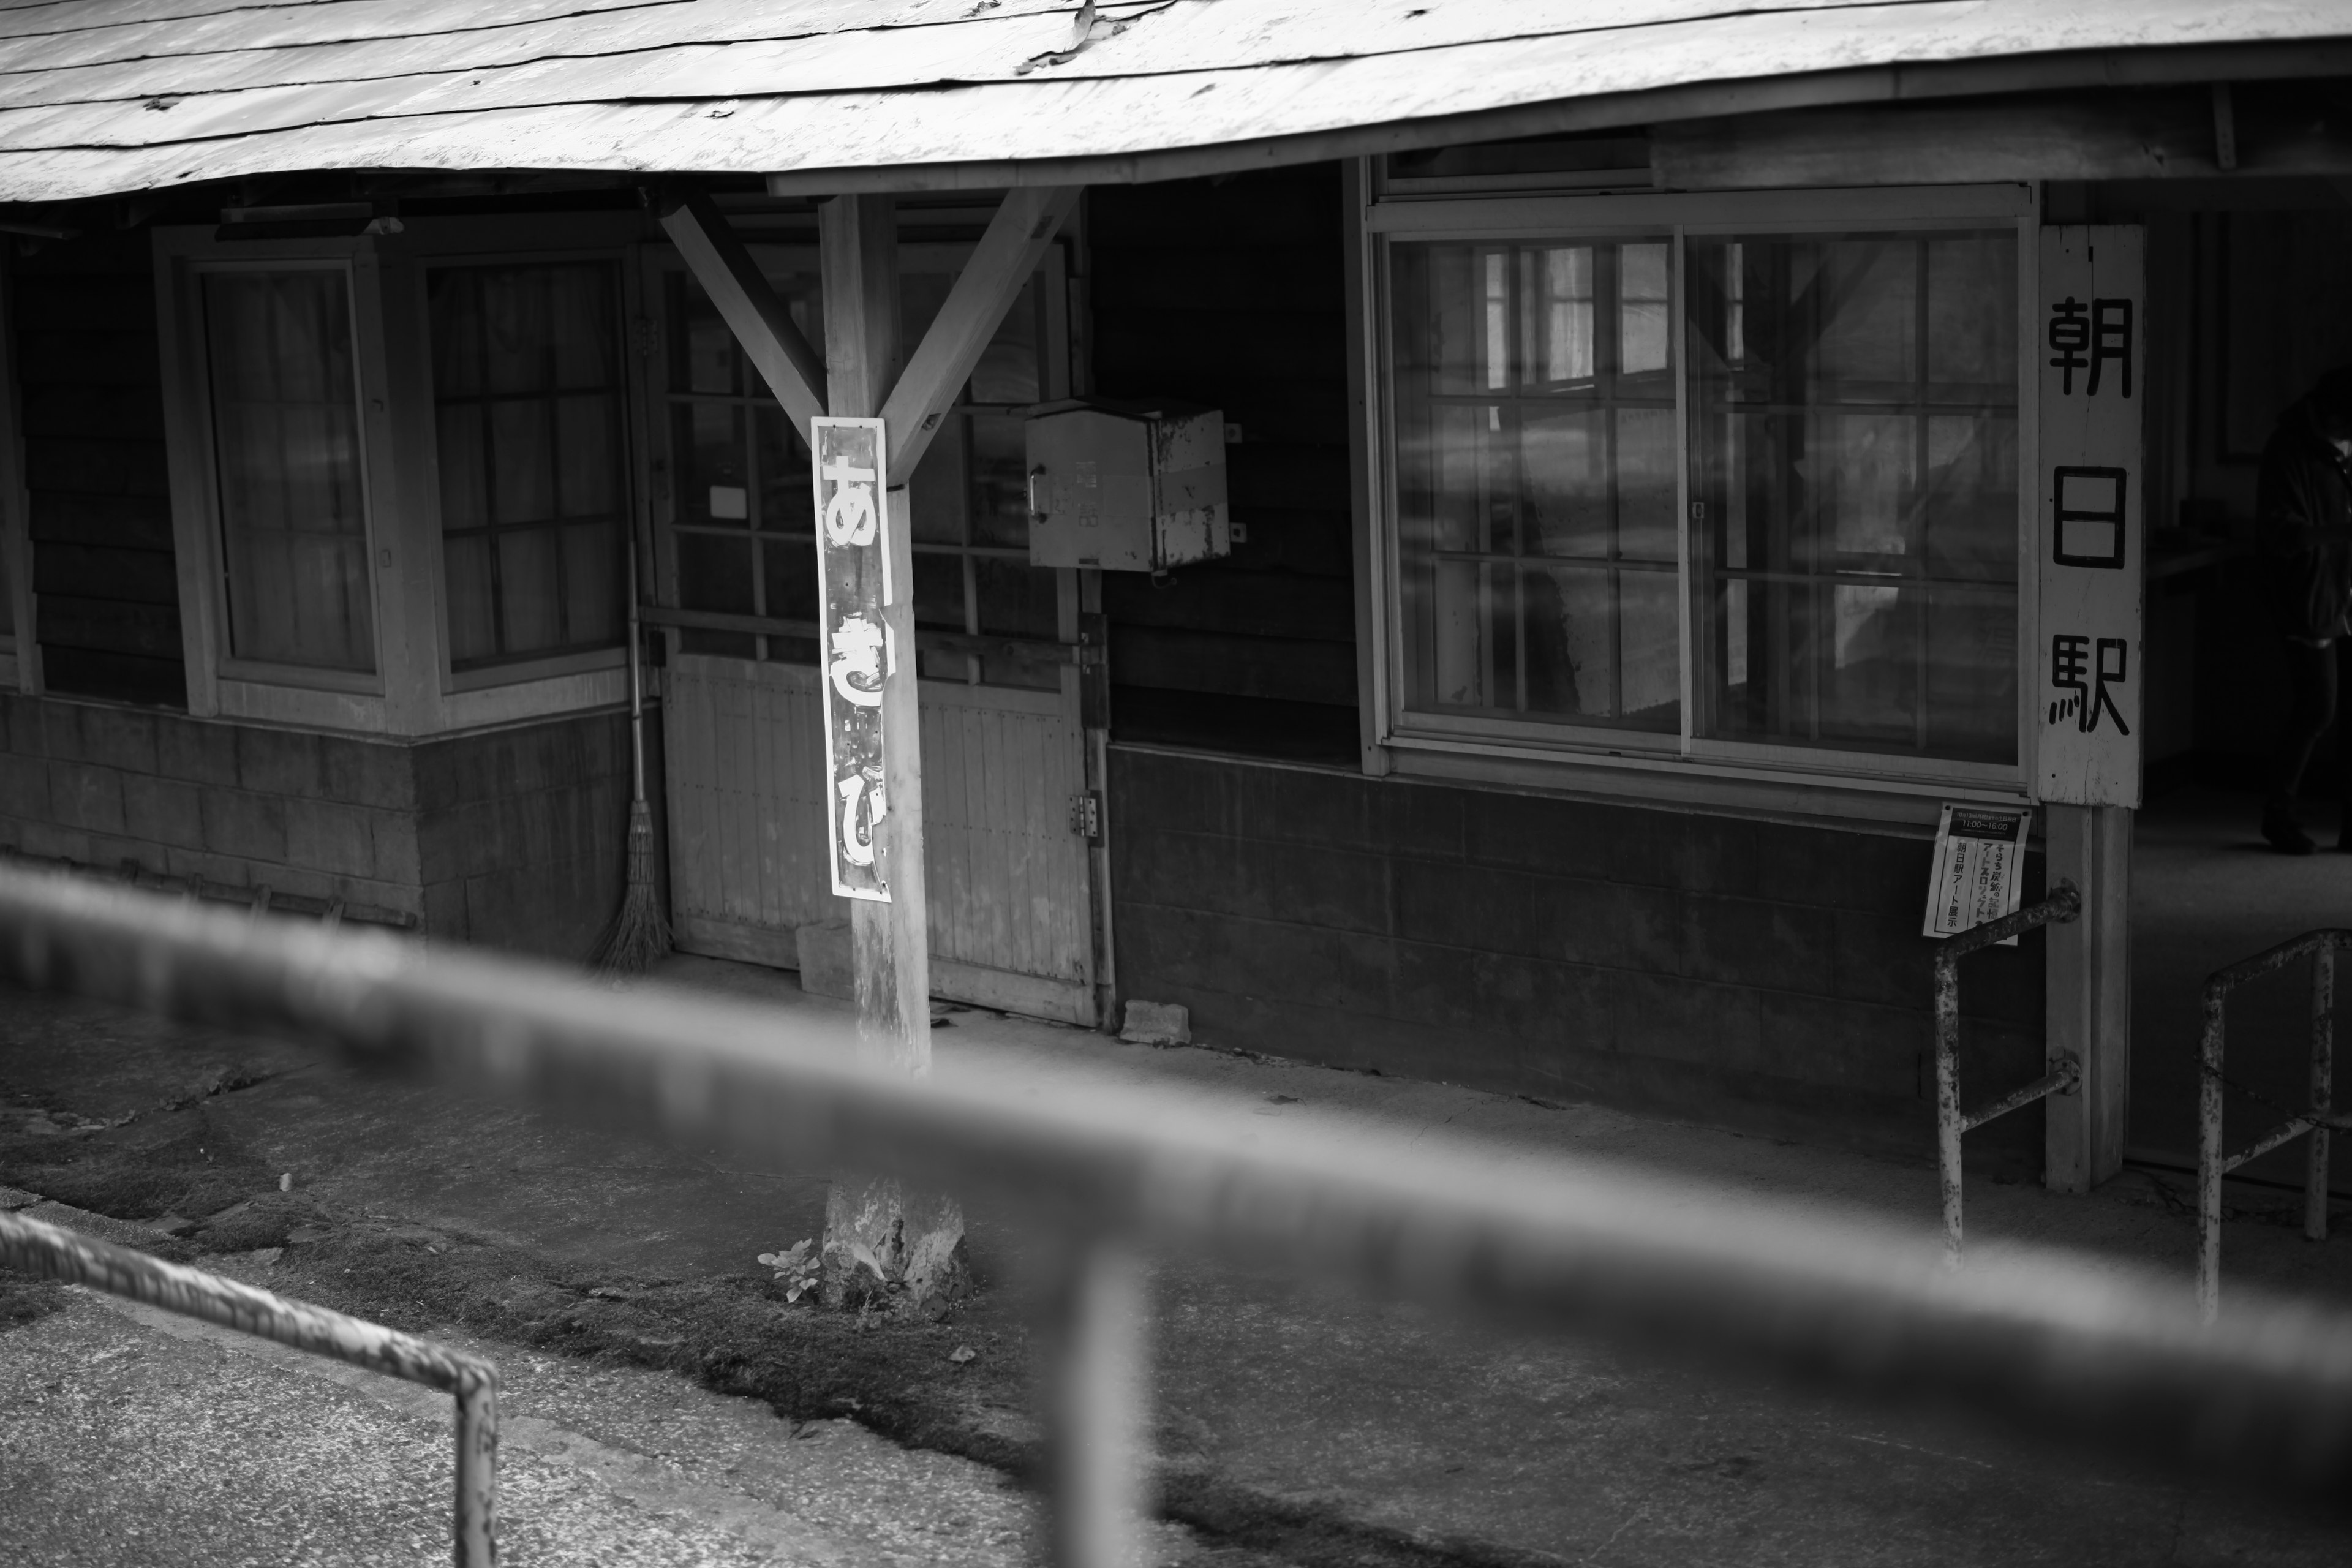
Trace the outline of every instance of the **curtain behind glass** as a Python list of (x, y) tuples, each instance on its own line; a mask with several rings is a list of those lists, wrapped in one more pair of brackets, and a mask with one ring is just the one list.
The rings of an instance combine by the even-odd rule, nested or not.
[(231, 651), (236, 658), (311, 668), (372, 672), (374, 656), (361, 449), (347, 280), (339, 270), (208, 273), (204, 287)]
[(626, 490), (625, 481), (616, 281), (609, 263), (436, 268), (428, 280), (442, 508), (446, 606), (453, 668), (616, 645), (623, 638)]

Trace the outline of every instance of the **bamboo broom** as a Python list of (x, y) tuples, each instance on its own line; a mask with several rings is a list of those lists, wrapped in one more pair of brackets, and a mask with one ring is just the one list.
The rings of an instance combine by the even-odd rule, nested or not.
[(671, 938), (656, 879), (656, 861), (652, 823), (646, 785), (641, 659), (642, 639), (635, 542), (632, 538), (628, 553), (628, 662), (634, 775), (633, 796), (626, 842), (626, 890), (621, 906), (598, 942), (591, 963), (599, 977), (617, 978), (643, 973), (671, 949)]

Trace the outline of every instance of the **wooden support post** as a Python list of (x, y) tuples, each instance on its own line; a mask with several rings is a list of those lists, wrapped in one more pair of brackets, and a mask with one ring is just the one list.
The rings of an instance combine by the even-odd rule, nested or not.
[(2071, 879), (2083, 893), (2083, 913), (2074, 922), (2048, 926), (2046, 970), (2046, 1060), (2053, 1068), (2068, 1057), (2079, 1062), (2083, 1078), (2076, 1090), (2046, 1099), (2045, 1185), (2054, 1192), (2083, 1193), (2120, 1171), (2127, 1126), (2130, 1062), (2129, 880), (2134, 812), (2124, 806), (2046, 806), (2047, 882)]
[[(887, 814), (878, 826), (877, 859), (891, 901), (851, 900), (852, 942), (861, 1051), (870, 1059), (918, 1078), (930, 1071), (929, 963), (922, 797), (907, 468), (889, 467), (885, 516), (898, 597), (883, 610), (886, 626), (900, 653), (884, 681), (882, 711)], [(820, 245), (825, 309), (827, 412), (835, 417), (870, 417), (882, 408), (899, 359), (894, 202), (882, 195), (836, 197), (820, 208)], [(859, 1298), (866, 1259), (906, 1283), (906, 1294), (920, 1308), (945, 1301), (958, 1286), (963, 1226), (959, 1204), (946, 1194), (916, 1192), (892, 1180), (841, 1173), (830, 1192), (824, 1252), (825, 1299), (839, 1304)]]

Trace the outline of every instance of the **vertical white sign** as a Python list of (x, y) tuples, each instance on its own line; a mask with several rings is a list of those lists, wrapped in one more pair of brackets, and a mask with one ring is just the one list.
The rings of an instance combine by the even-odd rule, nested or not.
[(833, 889), (837, 896), (890, 901), (877, 831), (887, 812), (882, 714), (885, 679), (898, 661), (882, 610), (892, 597), (891, 563), (888, 559), (883, 422), (877, 418), (817, 418), (811, 422), (819, 585), (821, 689), (829, 790), (829, 841)]
[(2039, 603), (2033, 723), (2039, 733), (2037, 794), (2043, 801), (2073, 805), (2137, 806), (2140, 790), (2143, 549), (2142, 417), (2146, 384), (2143, 231), (2137, 226), (2071, 226), (2042, 229), (2040, 316)]
[[(2031, 811), (1944, 805), (1937, 838), (1923, 935), (1941, 940), (2015, 911), (2021, 905), (2022, 885), (2021, 873)], [(2002, 945), (2016, 945), (2014, 937)]]

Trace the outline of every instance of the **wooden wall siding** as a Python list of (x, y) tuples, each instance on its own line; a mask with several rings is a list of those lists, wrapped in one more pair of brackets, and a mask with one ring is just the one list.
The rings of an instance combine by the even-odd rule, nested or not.
[(171, 511), (165, 471), (159, 358), (149, 246), (143, 230), (44, 245), (16, 260), (15, 309), (38, 638), (43, 647), (46, 683), (54, 691), (184, 707), (185, 688)]
[[(296, 169), (515, 167), (740, 173), (944, 166), (1003, 171), (1005, 160), (1105, 159), (1117, 179), (1152, 175), (1155, 156), (1231, 169), (1252, 166), (1270, 139), (1316, 138), (1328, 157), (1397, 145), (1399, 122), (1430, 120), (1429, 142), (1636, 122), (1753, 107), (1759, 79), (1811, 79), (1775, 91), (1782, 102), (1876, 101), (1915, 84), (1919, 66), (1949, 61), (1940, 90), (1982, 92), (2027, 80), (2051, 90), (2113, 79), (2113, 50), (2141, 51), (2143, 74), (2203, 81), (2216, 68), (2187, 46), (2273, 45), (2267, 58), (2234, 60), (2239, 75), (2341, 69), (2324, 43), (2346, 34), (2341, 8), (2326, 0), (2080, 0), (2062, 9), (2026, 0), (1964, 5), (1889, 5), (1856, 0), (1768, 0), (1727, 10), (1682, 0), (1114, 0), (1083, 14), (1067, 0), (1018, 0), (946, 12), (921, 0), (698, 0), (660, 6), (593, 3), (324, 0), (224, 8), (194, 0), (95, 0), (0, 11), (0, 199), (56, 200)], [(1460, 115), (1511, 116), (1465, 128)]]
[[(1927, 841), (1114, 747), (1111, 757), (1114, 908), (1120, 995), (1187, 1005), (1197, 1040), (1341, 1066), (1552, 1099), (1589, 1100), (1922, 1159), (1933, 1155), (1932, 943), (1917, 935), (1931, 848)], [(1972, 958), (1964, 981), (1964, 1083), (2022, 1083), (2041, 1073), (2043, 1009), (2042, 938)], [(1970, 1137), (1970, 1154), (2027, 1168), (2040, 1161), (2039, 1111), (2006, 1119)], [(2028, 861), (2028, 900), (2040, 896), (2042, 861)]]
[[(1062, 695), (925, 684), (921, 691), (926, 841), (934, 994), (1003, 1005), (1036, 988), (1006, 987), (981, 971), (1085, 989), (1092, 981), (1084, 841), (1069, 830), (1068, 798), (1083, 789), (1082, 752)], [(691, 950), (793, 968), (796, 927), (846, 919), (846, 902), (832, 894), (826, 859), (824, 773), (820, 707), (812, 671), (797, 667), (681, 654), (665, 671), (674, 913)]]
[(749, 928), (728, 955), (787, 965), (795, 927), (836, 917), (824, 859), (824, 772), (818, 697), (807, 674), (793, 667), (680, 654), (667, 667), (664, 687), (673, 858), (673, 907), (679, 922)]
[(1087, 919), (1086, 841), (1071, 830), (1069, 801), (1085, 788), (1081, 739), (1059, 694), (967, 688), (940, 701), (927, 686), (921, 709), (929, 933), (933, 952), (944, 960), (1083, 985), (1090, 984), (1091, 937)]
[(1104, 395), (1181, 399), (1221, 408), (1244, 437), (1226, 450), (1234, 521), (1248, 531), (1228, 558), (1183, 568), (1164, 583), (1134, 574), (1105, 574), (1115, 735), (1243, 751), (1352, 758), (1357, 745), (1357, 666), (1353, 605), (1341, 197), (1338, 166), (1324, 164), (1236, 178), (1094, 191), (1089, 216), (1095, 379)]

